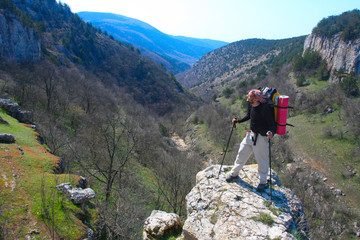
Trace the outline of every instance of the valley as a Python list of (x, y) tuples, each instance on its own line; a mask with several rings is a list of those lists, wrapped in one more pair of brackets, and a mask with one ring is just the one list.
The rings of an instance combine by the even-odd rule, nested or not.
[[(74, 14), (66, 4), (52, 0), (5, 0), (0, 3), (0, 34), (2, 41), (0, 47), (0, 95), (2, 99), (13, 99), (29, 120), (20, 119), (5, 106), (0, 112), (1, 118), (7, 122), (0, 123), (1, 132), (15, 136), (16, 142), (0, 142), (0, 239), (141, 239), (145, 219), (156, 209), (177, 214), (184, 223), (187, 216), (186, 197), (195, 185), (196, 174), (209, 166), (221, 163), (228, 140), (229, 145), (224, 164), (232, 166), (240, 142), (249, 126), (249, 121), (238, 125), (229, 140), (232, 118), (244, 116), (247, 106), (246, 95), (250, 89), (266, 86), (275, 87), (281, 94), (290, 96), (290, 104), (296, 109), (289, 111), (288, 122), (294, 125), (285, 136), (276, 136), (272, 142), (273, 168), (278, 174), (283, 185), (292, 190), (302, 203), (309, 227), (307, 239), (356, 239), (359, 235), (360, 207), (359, 90), (359, 35), (348, 35), (349, 31), (356, 33), (360, 22), (359, 10), (349, 11), (333, 18), (323, 19), (310, 35), (278, 40), (248, 39), (230, 43), (208, 40), (169, 36), (158, 31), (145, 23), (119, 15), (100, 15), (93, 13)], [(86, 177), (87, 187), (94, 190), (96, 197), (81, 205), (76, 204), (55, 188), (58, 184), (69, 182), (74, 186), (80, 186), (81, 177)], [(148, 39), (156, 32), (151, 45), (141, 45), (141, 35)], [(328, 24), (337, 30), (330, 35), (326, 34)], [(132, 23), (136, 30), (128, 28)], [(251, 158), (248, 165), (256, 161)]]

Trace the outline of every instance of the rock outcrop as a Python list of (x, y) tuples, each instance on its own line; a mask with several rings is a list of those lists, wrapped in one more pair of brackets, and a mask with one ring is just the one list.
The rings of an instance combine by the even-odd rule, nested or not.
[(0, 134), (0, 143), (14, 143), (16, 142), (16, 138), (13, 135), (4, 133), (5, 134)]
[(40, 60), (41, 52), (41, 41), (36, 35), (34, 30), (25, 26), (19, 21), (15, 15), (10, 12), (6, 10), (0, 9), (0, 57), (1, 61), (6, 62), (29, 62), (36, 61)]
[(72, 187), (70, 183), (64, 183), (57, 186), (55, 187), (64, 194), (68, 196), (73, 203), (77, 204), (81, 204), (96, 197), (95, 191), (93, 189), (89, 188), (81, 189), (83, 188), (72, 188)]
[(20, 122), (25, 123), (29, 123), (29, 124), (33, 123), (31, 119), (32, 119), (32, 112), (28, 111), (24, 111), (20, 109), (20, 107), (18, 103), (10, 99), (0, 99), (0, 107), (4, 109), (8, 114), (16, 119)]
[(352, 41), (345, 42), (341, 39), (340, 34), (336, 34), (334, 37), (330, 38), (322, 37), (312, 34), (306, 37), (304, 45), (304, 52), (308, 49), (319, 52), (324, 60), (325, 59), (328, 65), (328, 69), (330, 72), (330, 81), (335, 82), (339, 80), (333, 73), (338, 70), (343, 69), (345, 73), (355, 72), (357, 75), (360, 71), (360, 38)]
[(167, 213), (163, 211), (155, 210), (151, 212), (151, 216), (146, 219), (144, 226), (143, 236), (143, 240), (157, 239), (164, 238), (180, 234), (181, 233), (182, 225), (181, 221), (179, 216), (173, 213)]
[[(183, 228), (183, 233), (184, 239), (197, 240), (252, 239), (296, 239), (293, 233), (305, 235), (308, 229), (305, 216), (302, 205), (294, 194), (288, 189), (281, 186), (280, 181), (274, 172), (272, 176), (272, 190), (268, 189), (262, 193), (256, 191), (256, 187), (258, 183), (257, 165), (247, 165), (240, 173), (240, 178), (229, 183), (225, 182), (225, 175), (222, 171), (218, 180), (217, 177), (219, 166), (211, 166), (202, 171), (197, 174), (196, 185), (187, 196), (187, 207), (188, 215)], [(230, 170), (230, 166), (225, 166), (223, 170)]]

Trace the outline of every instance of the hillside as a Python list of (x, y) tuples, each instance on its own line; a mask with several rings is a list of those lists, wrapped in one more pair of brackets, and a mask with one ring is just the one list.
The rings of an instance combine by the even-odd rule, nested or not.
[[(50, 0), (6, 0), (0, 2), (0, 31), (2, 42), (0, 56), (0, 97), (16, 100), (23, 110), (31, 112), (31, 121), (36, 124), (38, 130), (50, 153), (64, 163), (64, 176), (84, 176), (97, 196), (87, 212), (95, 211), (100, 214), (95, 225), (91, 227), (95, 238), (117, 238), (140, 239), (142, 222), (154, 208), (171, 209), (183, 215), (184, 195), (191, 186), (194, 173), (198, 168), (198, 155), (186, 155), (171, 145), (170, 134), (173, 130), (181, 132), (181, 122), (200, 101), (191, 93), (182, 87), (175, 77), (149, 58), (141, 56), (132, 45), (126, 45), (107, 36), (100, 30), (81, 20), (77, 15), (72, 13), (67, 5)], [(51, 219), (43, 224), (33, 233), (51, 237), (49, 230), (56, 228), (53, 238), (82, 239), (84, 227), (77, 219), (74, 223)], [(1, 211), (1, 238), (7, 239), (14, 235), (24, 237), (28, 230), (18, 227), (31, 225), (31, 220), (22, 214), (17, 217), (24, 219), (21, 225), (17, 224), (13, 217)], [(173, 194), (167, 184), (169, 176), (178, 175), (182, 194)], [(20, 199), (14, 199), (0, 192), (6, 208), (12, 201), (20, 211), (29, 211)], [(35, 177), (27, 182), (31, 191), (41, 186), (41, 173), (36, 172)], [(85, 221), (83, 213), (66, 205), (64, 211), (71, 220), (75, 215)], [(10, 179), (10, 172), (0, 176), (1, 186), (7, 190), (5, 177)], [(49, 205), (58, 200), (52, 187), (45, 199), (56, 197)], [(22, 194), (23, 189), (17, 184), (11, 195)], [(191, 166), (189, 171), (174, 173), (174, 169), (179, 169)], [(21, 146), (24, 150), (32, 147), (31, 142)], [(29, 192), (19, 196), (24, 198), (33, 194)], [(60, 210), (58, 214), (45, 216), (55, 217), (64, 213)], [(50, 170), (44, 173), (46, 178), (51, 174)], [(35, 163), (40, 156), (28, 161)], [(19, 170), (19, 174), (25, 176), (28, 174)], [(49, 208), (52, 212), (58, 205), (57, 201), (54, 208)], [(4, 158), (1, 164), (8, 164)], [(163, 171), (165, 165), (169, 171)], [(77, 184), (69, 177), (72, 184)], [(73, 235), (67, 235), (69, 230)]]
[[(163, 68), (147, 58), (142, 57), (135, 51), (133, 46), (126, 46), (120, 42), (108, 38), (90, 24), (85, 23), (65, 5), (57, 4), (51, 1), (32, 1), (28, 4), (15, 0), (16, 6), (8, 0), (9, 6), (5, 7), (3, 16), (4, 22), (3, 27), (9, 29), (1, 29), (4, 41), (3, 47), (13, 50), (11, 55), (3, 55), (8, 51), (2, 51), (2, 58), (4, 63), (9, 62), (13, 59), (20, 63), (35, 62), (46, 60), (58, 67), (70, 68), (74, 66), (84, 66), (86, 70), (95, 75), (107, 86), (114, 84), (123, 88), (135, 98), (137, 102), (150, 106), (155, 112), (163, 114), (171, 109), (173, 104), (188, 98), (190, 94), (183, 90), (181, 86), (172, 75), (167, 73)], [(23, 52), (30, 52), (28, 44), (16, 44), (22, 33), (18, 33), (14, 30), (20, 23), (25, 27), (24, 33), (33, 31), (33, 41), (30, 45), (38, 51), (31, 60), (25, 57), (19, 58)], [(157, 92), (157, 96), (153, 96), (152, 92)], [(16, 39), (17, 34), (21, 34)]]
[(17, 239), (29, 237), (45, 238), (49, 239), (53, 236), (57, 236), (68, 239), (80, 239), (88, 236), (88, 228), (96, 229), (97, 221), (99, 220), (98, 211), (93, 207), (93, 203), (88, 202), (82, 206), (74, 204), (65, 196), (56, 190), (55, 186), (69, 181), (74, 187), (79, 185), (80, 177), (70, 174), (55, 174), (56, 169), (60, 166), (61, 159), (51, 154), (47, 149), (45, 144), (41, 145), (38, 140), (40, 135), (28, 124), (23, 124), (8, 115), (1, 108), (0, 113), (0, 117), (8, 123), (0, 123), (0, 132), (10, 134), (16, 138), (16, 143), (0, 143), (1, 152), (0, 171), (1, 176), (0, 183), (0, 198), (1, 202), (0, 209), (0, 237), (3, 239)]
[(223, 90), (225, 85), (229, 87), (234, 88), (241, 82), (257, 81), (265, 75), (272, 64), (283, 64), (289, 61), (302, 51), (304, 37), (298, 37), (298, 38), (279, 40), (251, 39), (236, 42), (215, 50), (205, 55), (190, 69), (176, 76), (183, 85), (199, 95), (211, 97), (214, 94), (218, 94)]
[(183, 71), (189, 68), (206, 53), (227, 44), (226, 42), (202, 39), (195, 39), (184, 37), (176, 37), (163, 33), (150, 25), (141, 21), (131, 18), (116, 14), (108, 13), (86, 12), (79, 12), (78, 15), (86, 22), (90, 22), (94, 26), (99, 28), (111, 35), (117, 40), (133, 45), (140, 49), (142, 55), (149, 56), (159, 63), (163, 65), (171, 72), (175, 74)]
[[(292, 189), (304, 206), (310, 229), (311, 239), (354, 239), (359, 236), (360, 229), (357, 223), (360, 219), (359, 198), (359, 126), (359, 93), (360, 79), (357, 71), (358, 67), (357, 56), (357, 52), (359, 38), (344, 42), (340, 37), (342, 30), (347, 28), (346, 23), (331, 37), (326, 39), (314, 33), (307, 39), (317, 39), (312, 46), (304, 37), (274, 41), (256, 39), (237, 42), (216, 50), (206, 55), (191, 69), (178, 75), (179, 81), (202, 96), (212, 98), (212, 105), (219, 109), (231, 109), (233, 116), (243, 116), (246, 106), (245, 96), (249, 89), (265, 86), (275, 86), (280, 93), (290, 96), (291, 105), (297, 109), (289, 111), (288, 122), (295, 125), (294, 129), (289, 127), (287, 136), (276, 136), (272, 145), (272, 163), (284, 185)], [(215, 136), (225, 139), (230, 130), (231, 117), (224, 115), (225, 120), (213, 118), (214, 112), (204, 106), (196, 111), (192, 117), (191, 122), (197, 130), (188, 133), (197, 143), (198, 147), (207, 159), (221, 161), (221, 156), (214, 155), (219, 144)], [(232, 164), (236, 154), (238, 143), (249, 126), (245, 123), (237, 128), (231, 142), (225, 163)], [(322, 20), (322, 24), (336, 23), (349, 13)], [(331, 65), (337, 81), (333, 82), (330, 77)], [(335, 62), (349, 67), (335, 69)], [(220, 127), (228, 126), (225, 131), (211, 132)], [(244, 71), (237, 76), (235, 75), (242, 66)], [(273, 53), (277, 49), (283, 53), (278, 55)], [(359, 11), (354, 11), (349, 14), (353, 17)], [(235, 65), (243, 60), (240, 67)], [(351, 25), (351, 21), (342, 21)], [(280, 43), (279, 48), (273, 47)], [(262, 47), (267, 50), (262, 53)], [(337, 42), (341, 44), (327, 44)], [(270, 58), (271, 54), (276, 57)]]

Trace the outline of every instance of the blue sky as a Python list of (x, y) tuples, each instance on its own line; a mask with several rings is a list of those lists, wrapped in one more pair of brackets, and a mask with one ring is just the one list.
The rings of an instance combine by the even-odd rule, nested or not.
[(62, 3), (68, 4), (73, 12), (87, 11), (100, 12), (110, 12), (141, 20), (151, 25), (161, 31), (168, 34), (199, 38), (204, 38), (232, 42), (240, 40), (252, 38), (281, 39), (310, 34), (312, 30), (321, 19), (355, 9), (360, 9), (360, 0), (240, 0), (100, 0), (61, 0)]

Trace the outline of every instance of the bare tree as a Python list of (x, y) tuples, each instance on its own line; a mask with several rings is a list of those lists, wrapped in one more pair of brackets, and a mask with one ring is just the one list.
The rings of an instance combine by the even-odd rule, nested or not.
[(157, 183), (158, 190), (160, 195), (158, 205), (168, 206), (167, 211), (171, 211), (180, 215), (185, 214), (185, 198), (193, 186), (195, 182), (195, 174), (199, 171), (200, 167), (200, 159), (194, 159), (195, 155), (188, 155), (179, 151), (170, 153), (164, 151), (162, 157), (160, 164), (161, 168), (158, 172)]
[(137, 141), (135, 132), (133, 130), (123, 114), (119, 113), (120, 114), (112, 114), (111, 116), (107, 116), (103, 124), (93, 125), (91, 129), (86, 129), (86, 133), (82, 136), (83, 142), (88, 150), (81, 155), (78, 154), (78, 151), (73, 151), (80, 165), (95, 179), (99, 182), (105, 185), (105, 202), (108, 206), (115, 181), (122, 178), (124, 168), (131, 158), (134, 152), (135, 145)]
[(51, 110), (55, 95), (55, 92), (60, 80), (55, 67), (54, 65), (46, 61), (45, 61), (41, 64), (37, 65), (35, 71), (35, 76), (41, 84), (41, 88), (45, 91), (47, 111), (48, 113)]

